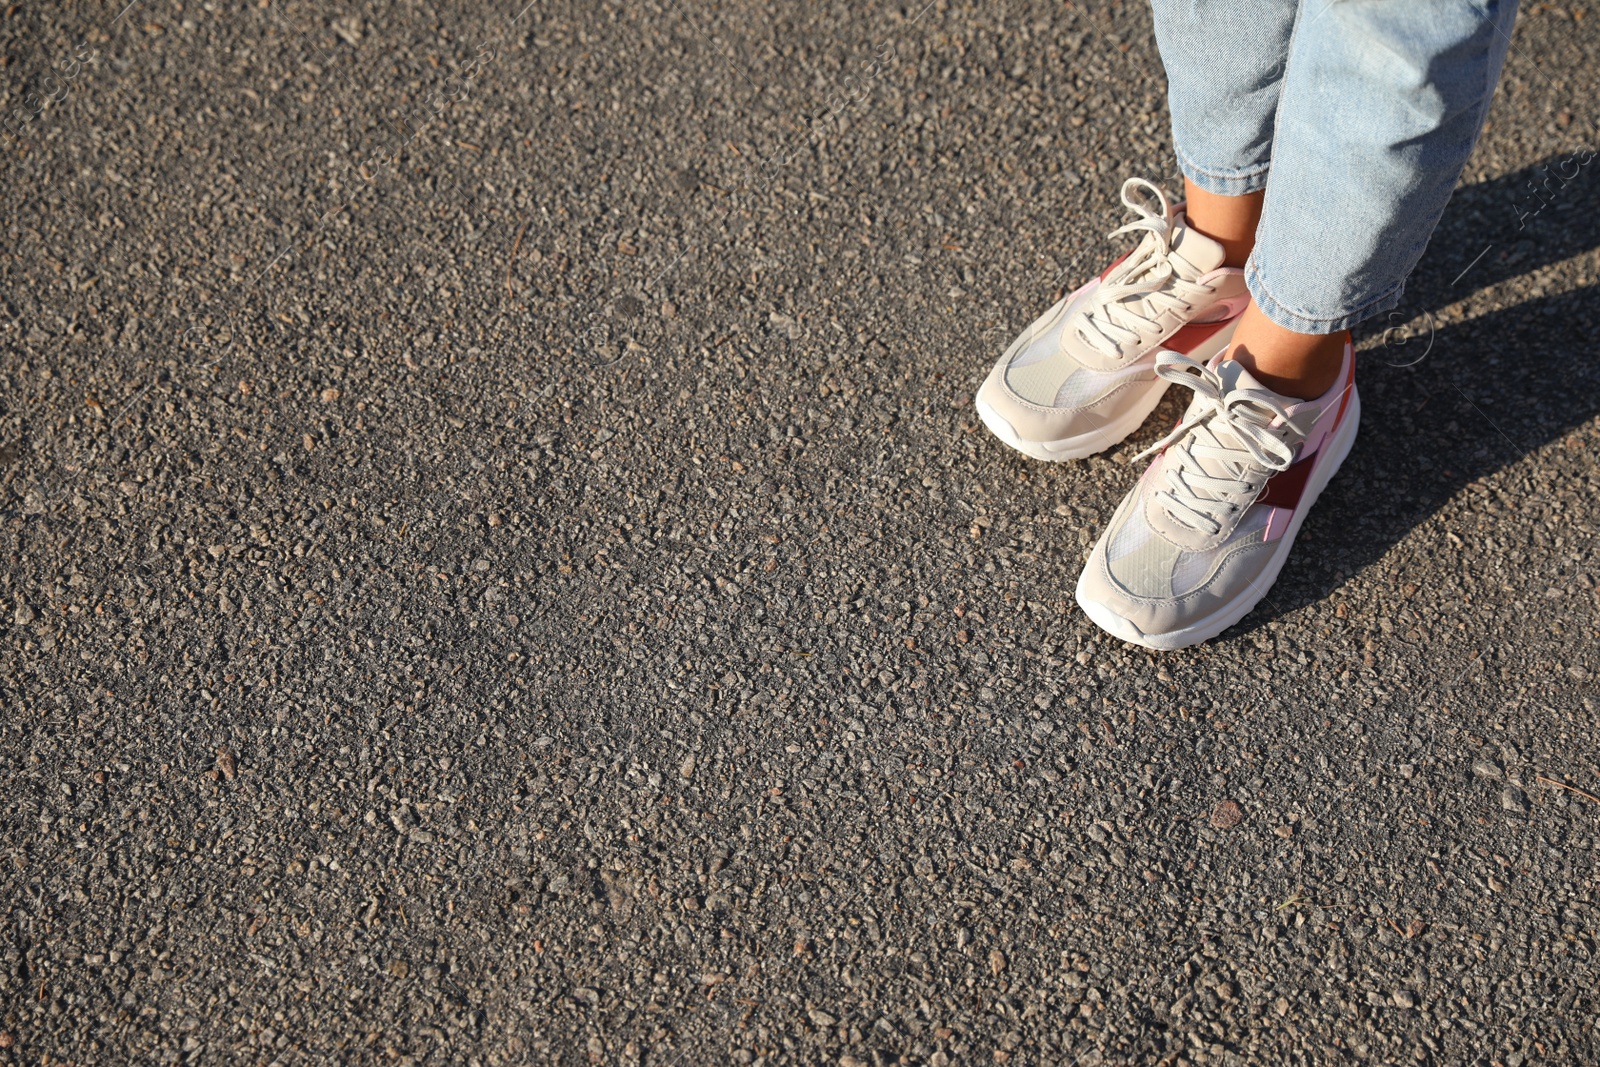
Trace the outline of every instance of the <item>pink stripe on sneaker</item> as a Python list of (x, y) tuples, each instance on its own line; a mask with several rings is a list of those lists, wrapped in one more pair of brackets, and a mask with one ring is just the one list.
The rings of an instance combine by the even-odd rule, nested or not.
[(1270, 542), (1282, 537), (1288, 528), (1288, 518), (1292, 513), (1291, 509), (1279, 507), (1271, 507), (1263, 534), (1263, 541)]

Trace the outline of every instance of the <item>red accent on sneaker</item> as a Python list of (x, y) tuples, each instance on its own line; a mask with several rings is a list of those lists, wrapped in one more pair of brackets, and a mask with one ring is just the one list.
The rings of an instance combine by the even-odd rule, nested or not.
[(1264, 490), (1256, 500), (1257, 504), (1292, 509), (1297, 507), (1318, 455), (1314, 454), (1298, 461), (1285, 470), (1273, 475), (1268, 481)]
[[(1292, 509), (1298, 506), (1312, 466), (1319, 453), (1311, 453), (1270, 479), (1261, 495), (1257, 499), (1257, 503)], [(1333, 425), (1327, 436), (1331, 436), (1345, 416), (1354, 387), (1354, 358), (1348, 358), (1349, 366)], [(1326, 436), (1318, 439), (1326, 441)]]
[(1189, 324), (1180, 328), (1160, 347), (1188, 355), (1212, 336), (1231, 323), (1234, 319), (1230, 318), (1214, 322)]

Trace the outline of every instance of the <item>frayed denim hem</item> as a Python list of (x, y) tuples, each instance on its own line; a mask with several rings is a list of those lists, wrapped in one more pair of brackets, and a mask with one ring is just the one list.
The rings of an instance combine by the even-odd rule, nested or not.
[(1242, 196), (1261, 191), (1266, 187), (1270, 163), (1259, 164), (1257, 168), (1241, 173), (1223, 173), (1205, 169), (1178, 149), (1176, 154), (1180, 169), (1186, 178), (1196, 186), (1214, 195), (1227, 196)]
[(1352, 310), (1340, 310), (1324, 316), (1304, 309), (1291, 308), (1273, 297), (1253, 253), (1245, 267), (1246, 285), (1256, 305), (1271, 321), (1284, 328), (1300, 333), (1321, 335), (1349, 329), (1367, 319), (1396, 307), (1402, 298), (1404, 287), (1403, 279), (1383, 293)]

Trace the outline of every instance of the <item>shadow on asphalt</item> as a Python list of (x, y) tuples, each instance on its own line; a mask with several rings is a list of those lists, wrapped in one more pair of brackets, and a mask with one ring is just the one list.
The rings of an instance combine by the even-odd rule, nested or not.
[[(1600, 246), (1600, 215), (1592, 210), (1599, 160), (1576, 155), (1550, 158), (1503, 178), (1462, 188), (1454, 196), (1398, 310), (1357, 329), (1363, 421), (1357, 446), (1304, 525), (1296, 552), (1266, 600), (1230, 633), (1243, 634), (1327, 597), (1351, 576), (1373, 564), (1470, 486), (1565, 436), (1600, 413), (1600, 361), (1593, 353), (1600, 326), (1600, 296), (1595, 285), (1547, 296), (1533, 282), (1521, 303), (1462, 322), (1436, 326), (1436, 314), (1455, 302)], [(1418, 549), (1451, 570), (1484, 550), (1465, 535), (1458, 544), (1442, 536)]]

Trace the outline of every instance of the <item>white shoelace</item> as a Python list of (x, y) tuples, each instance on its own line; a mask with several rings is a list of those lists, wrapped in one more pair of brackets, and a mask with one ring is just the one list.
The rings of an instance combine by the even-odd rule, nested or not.
[[(1294, 462), (1295, 448), (1269, 426), (1274, 417), (1289, 421), (1284, 399), (1262, 388), (1236, 388), (1227, 392), (1217, 371), (1171, 350), (1157, 353), (1157, 375), (1195, 391), (1195, 399), (1182, 421), (1167, 435), (1135, 458), (1140, 459), (1175, 445), (1165, 476), (1166, 487), (1155, 492), (1158, 502), (1176, 523), (1211, 536), (1221, 532), (1223, 522), (1239, 505), (1228, 498), (1257, 491), (1264, 476), (1287, 469)], [(1199, 461), (1214, 460), (1224, 474), (1208, 474)]]
[[(1141, 231), (1147, 234), (1133, 253), (1111, 270), (1092, 293), (1078, 335), (1086, 343), (1108, 356), (1118, 356), (1119, 345), (1140, 338), (1139, 324), (1152, 325), (1154, 318), (1120, 302), (1130, 296), (1142, 296), (1146, 309), (1157, 315), (1163, 310), (1188, 309), (1192, 304), (1178, 293), (1160, 291), (1170, 282), (1196, 296), (1206, 293), (1208, 288), (1175, 277), (1169, 258), (1174, 227), (1172, 208), (1160, 188), (1143, 178), (1130, 178), (1123, 183), (1120, 197), (1125, 206), (1142, 217), (1109, 233), (1108, 239)], [(1129, 195), (1138, 188), (1160, 203), (1159, 214)]]

